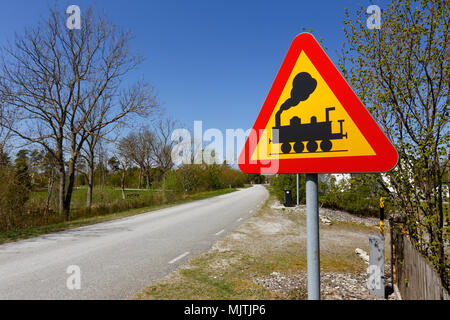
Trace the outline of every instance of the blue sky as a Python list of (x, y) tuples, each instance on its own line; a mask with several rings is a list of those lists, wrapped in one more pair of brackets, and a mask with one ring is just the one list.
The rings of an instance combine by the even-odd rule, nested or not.
[[(257, 116), (293, 38), (305, 28), (312, 29), (316, 39), (322, 38), (332, 60), (337, 63), (340, 48), (344, 41), (343, 24), (345, 7), (354, 12), (361, 5), (377, 4), (383, 7), (379, 0), (298, 1), (232, 0), (186, 1), (140, 1), (96, 0), (96, 7), (105, 10), (108, 17), (121, 27), (132, 30), (134, 37), (132, 48), (146, 58), (136, 74), (154, 85), (167, 114), (191, 128), (194, 120), (202, 120), (204, 129), (217, 128), (223, 131), (227, 128), (251, 128)], [(15, 32), (22, 33), (25, 26), (34, 26), (40, 18), (47, 16), (48, 8), (55, 2), (48, 0), (14, 0), (2, 5), (0, 12), (0, 46), (7, 39), (12, 39)], [(78, 4), (82, 10), (94, 1), (74, 0), (70, 2), (58, 1), (63, 10), (70, 4)]]

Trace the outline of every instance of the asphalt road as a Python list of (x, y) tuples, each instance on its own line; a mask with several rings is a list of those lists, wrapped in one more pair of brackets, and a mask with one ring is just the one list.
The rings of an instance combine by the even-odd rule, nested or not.
[(152, 282), (161, 278), (192, 257), (210, 248), (217, 239), (224, 236), (252, 215), (268, 196), (266, 189), (261, 185), (231, 193), (122, 219), (70, 230), (8, 244), (0, 245), (0, 299), (128, 299)]

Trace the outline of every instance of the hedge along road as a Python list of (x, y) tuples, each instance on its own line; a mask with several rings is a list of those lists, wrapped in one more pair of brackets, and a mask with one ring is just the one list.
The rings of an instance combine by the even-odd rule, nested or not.
[(222, 237), (242, 223), (268, 198), (268, 191), (260, 185), (220, 196), (197, 201), (110, 222), (106, 222), (7, 244), (0, 245), (0, 299), (126, 299), (167, 274), (191, 257), (210, 248), (217, 238)]

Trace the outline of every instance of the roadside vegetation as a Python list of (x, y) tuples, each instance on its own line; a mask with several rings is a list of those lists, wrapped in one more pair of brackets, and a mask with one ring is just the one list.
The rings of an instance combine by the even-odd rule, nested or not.
[(27, 156), (29, 150), (21, 150), (13, 165), (7, 162), (0, 168), (0, 221), (0, 232), (6, 232), (52, 225), (73, 225), (73, 221), (97, 221), (89, 218), (105, 216), (140, 208), (154, 207), (166, 204), (178, 203), (185, 199), (196, 199), (198, 195), (209, 194), (213, 196), (217, 194), (213, 191), (226, 192), (242, 186), (248, 182), (248, 176), (239, 171), (224, 165), (184, 165), (175, 169), (170, 169), (159, 175), (151, 175), (150, 184), (144, 188), (140, 187), (139, 169), (132, 165), (123, 172), (117, 172), (114, 167), (114, 161), (110, 159), (110, 166), (100, 166), (94, 170), (95, 181), (102, 180), (100, 184), (90, 189), (83, 175), (77, 175), (76, 184), (73, 191), (71, 202), (71, 213), (69, 219), (58, 211), (58, 195), (45, 187), (50, 183), (45, 171), (40, 169), (40, 162)]
[[(364, 216), (379, 216), (379, 200), (381, 196), (386, 197), (388, 195), (376, 180), (372, 179), (367, 179), (367, 175), (353, 175), (348, 179), (344, 179), (337, 181), (333, 175), (325, 174), (319, 176), (319, 205), (323, 207), (345, 211), (354, 214)], [(284, 189), (291, 189), (294, 202), (296, 202), (296, 174), (280, 174), (272, 177), (273, 193), (281, 203), (285, 203), (285, 198)], [(305, 174), (299, 174), (299, 202), (305, 205), (305, 184), (306, 178)], [(385, 203), (387, 213), (391, 204), (389, 199)]]
[(201, 192), (188, 195), (177, 200), (174, 200), (170, 202), (150, 205), (133, 209), (112, 213), (92, 214), (88, 216), (73, 218), (69, 221), (57, 222), (40, 225), (36, 223), (29, 227), (17, 228), (12, 230), (0, 232), (0, 244), (35, 237), (46, 234), (80, 227), (92, 224), (104, 222), (123, 218), (134, 215), (148, 212), (192, 201), (195, 201), (217, 196), (236, 191), (235, 187), (211, 191)]

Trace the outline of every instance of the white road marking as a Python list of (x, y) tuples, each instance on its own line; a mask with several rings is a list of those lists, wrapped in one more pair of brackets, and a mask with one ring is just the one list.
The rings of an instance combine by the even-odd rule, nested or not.
[(243, 218), (240, 218), (236, 221), (239, 222), (243, 220)]
[(184, 253), (170, 261), (169, 260), (169, 264), (172, 264), (188, 255), (189, 255), (190, 252), (186, 252)]
[(222, 230), (218, 232), (215, 234), (216, 236), (219, 235), (225, 231), (223, 228)]

